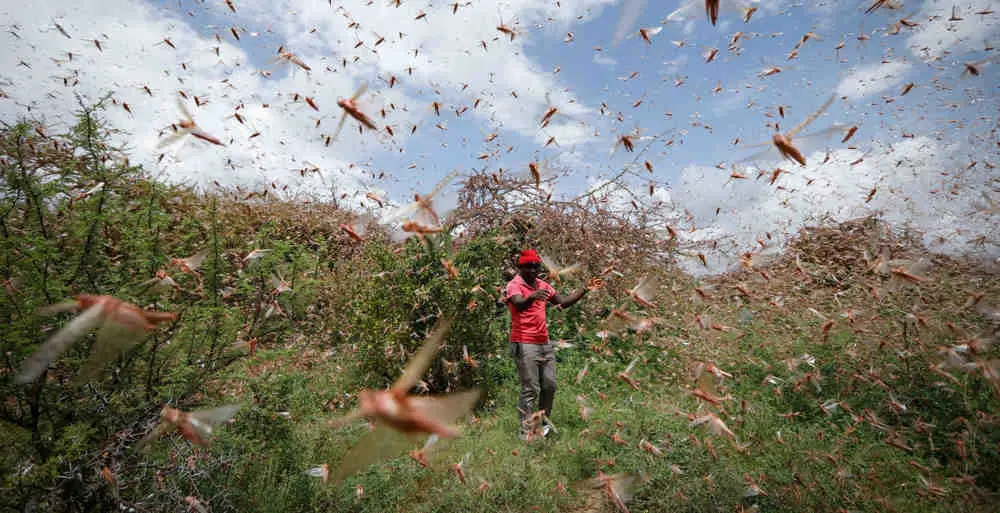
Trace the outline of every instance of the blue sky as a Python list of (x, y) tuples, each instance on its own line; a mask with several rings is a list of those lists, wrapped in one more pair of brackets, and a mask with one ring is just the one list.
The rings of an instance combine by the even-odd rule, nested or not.
[[(660, 222), (684, 229), (691, 245), (725, 239), (725, 249), (712, 260), (722, 269), (765, 232), (788, 233), (827, 214), (839, 219), (876, 212), (892, 222), (917, 225), (931, 241), (980, 230), (996, 240), (995, 218), (981, 214), (976, 202), (998, 197), (997, 164), (997, 55), (998, 13), (974, 14), (989, 9), (990, 0), (905, 2), (901, 8), (864, 13), (869, 2), (765, 2), (746, 24), (734, 0), (724, 0), (718, 26), (710, 26), (698, 1), (687, 20), (666, 21), (683, 2), (592, 0), (469, 2), (453, 14), (448, 2), (404, 0), (398, 9), (381, 0), (234, 2), (235, 14), (222, 2), (83, 1), (7, 6), (0, 16), (8, 51), (0, 75), (0, 114), (9, 120), (29, 106), (50, 123), (58, 123), (73, 108), (75, 92), (92, 99), (109, 90), (134, 113), (113, 105), (107, 117), (125, 131), (135, 159), (168, 179), (258, 187), (273, 182), (311, 193), (347, 194), (347, 206), (361, 207), (369, 190), (402, 203), (453, 170), (504, 170), (526, 179), (528, 161), (544, 161), (567, 174), (554, 184), (553, 197), (573, 197), (621, 170), (637, 156), (621, 150), (608, 156), (617, 136), (637, 129), (642, 136), (662, 135), (639, 160), (640, 166), (609, 199), (627, 210), (633, 194), (661, 215)], [(801, 135), (839, 123), (860, 128), (846, 145), (837, 132), (822, 140), (797, 139), (809, 161), (806, 167), (778, 159), (732, 165), (756, 151), (735, 146), (769, 141), (776, 120), (786, 132), (836, 92), (838, 100)], [(208, 99), (207, 105), (186, 104), (201, 127), (227, 142), (224, 149), (193, 141), (171, 147), (160, 162), (159, 131), (177, 119), (177, 90)], [(335, 102), (364, 81), (371, 86), (359, 105), (382, 126), (389, 123), (396, 135), (359, 133), (349, 120), (337, 142), (325, 144), (341, 113)], [(276, 67), (270, 61), (282, 44), (313, 68), (309, 73)], [(750, 163), (769, 172), (778, 165), (789, 172), (776, 182), (727, 179), (733, 170), (756, 177)], [(625, 8), (642, 10), (617, 46), (612, 40)], [(544, 130), (538, 124), (548, 105), (547, 95), (560, 112)], [(980, 76), (962, 76), (966, 63), (982, 60)], [(802, 44), (795, 59), (786, 58), (807, 31), (820, 36)], [(495, 29), (501, 21), (519, 33), (513, 42)], [(650, 46), (637, 36), (640, 28), (657, 29)], [(232, 116), (237, 105), (254, 128), (240, 126)], [(966, 244), (939, 244), (954, 251), (970, 251)], [(766, 78), (758, 75), (772, 65), (783, 70)], [(659, 184), (652, 199), (645, 190), (649, 180)], [(703, 54), (717, 47), (716, 59), (706, 64)], [(432, 101), (442, 102), (440, 118), (431, 112)], [(80, 81), (74, 88), (62, 85), (66, 75)], [(645, 159), (655, 167), (651, 175), (640, 167)], [(910, 81), (916, 85), (905, 97), (899, 93)], [(962, 20), (948, 21), (955, 4)], [(729, 48), (735, 33), (744, 32), (734, 49)], [(984, 249), (988, 257), (1000, 251), (995, 244)], [(300, 168), (320, 168), (303, 179)], [(55, 29), (55, 22), (68, 31), (70, 40)], [(560, 146), (542, 147), (554, 135)], [(314, 99), (318, 113), (302, 100)]]

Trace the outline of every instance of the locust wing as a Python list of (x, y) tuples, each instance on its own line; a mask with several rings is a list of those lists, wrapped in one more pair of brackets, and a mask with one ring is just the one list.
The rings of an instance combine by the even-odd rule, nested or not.
[[(41, 375), (53, 360), (57, 358), (73, 344), (88, 332), (101, 324), (104, 318), (102, 311), (103, 305), (95, 304), (67, 324), (47, 341), (40, 346), (38, 350), (23, 363), (20, 372), (14, 377), (14, 382), (18, 384), (25, 384), (33, 381)], [(62, 307), (68, 307), (69, 303), (65, 303), (48, 309), (50, 312)]]
[(407, 399), (414, 409), (421, 412), (427, 417), (445, 424), (453, 424), (471, 412), (480, 396), (480, 390), (468, 390), (441, 396), (415, 396)]
[(222, 424), (229, 422), (242, 407), (242, 404), (231, 404), (218, 407), (194, 411), (190, 413), (189, 421), (197, 436), (205, 445), (210, 440), (216, 427)]
[(417, 443), (423, 435), (405, 434), (385, 425), (376, 424), (375, 429), (364, 435), (359, 442), (342, 457), (340, 465), (330, 481), (335, 484), (339, 484), (346, 477), (362, 470), (372, 464), (398, 456)]
[(807, 126), (820, 116), (832, 103), (836, 97), (835, 94), (830, 96), (824, 104), (798, 125), (785, 134), (789, 138), (790, 138)]
[(108, 319), (101, 327), (97, 334), (95, 343), (91, 350), (89, 359), (80, 370), (73, 382), (78, 385), (95, 379), (100, 371), (109, 363), (135, 345), (141, 338), (145, 321), (140, 317), (137, 322), (118, 322), (114, 319)]
[(426, 372), (452, 324), (452, 319), (441, 319), (428, 335), (425, 342), (412, 359), (392, 387), (391, 392), (399, 397), (407, 395), (412, 388), (417, 385), (424, 373)]

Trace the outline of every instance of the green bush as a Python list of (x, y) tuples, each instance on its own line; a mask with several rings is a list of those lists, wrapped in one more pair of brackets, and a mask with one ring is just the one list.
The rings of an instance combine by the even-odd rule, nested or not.
[[(424, 243), (412, 238), (398, 255), (387, 246), (375, 243), (367, 245), (365, 261), (371, 266), (363, 273), (370, 277), (359, 280), (350, 307), (349, 321), (359, 349), (361, 385), (374, 388), (384, 387), (394, 382), (413, 353), (422, 344), (422, 338), (440, 318), (455, 318), (453, 327), (430, 369), (426, 382), (432, 392), (473, 388), (482, 388), (484, 401), (494, 400), (498, 388), (509, 378), (511, 370), (509, 359), (505, 358), (507, 344), (505, 309), (496, 302), (496, 289), (502, 286), (502, 270), (506, 262), (506, 249), (485, 236), (462, 245), (452, 254), (446, 249), (452, 245), (447, 235), (427, 237)], [(441, 260), (449, 260), (457, 271), (457, 278), (449, 274)], [(463, 361), (464, 346), (474, 363)]]

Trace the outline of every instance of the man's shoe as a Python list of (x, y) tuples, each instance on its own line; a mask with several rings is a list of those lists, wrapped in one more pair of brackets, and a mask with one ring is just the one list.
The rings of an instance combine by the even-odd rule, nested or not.
[(542, 428), (542, 437), (547, 437), (551, 430), (551, 425), (547, 424), (544, 424)]

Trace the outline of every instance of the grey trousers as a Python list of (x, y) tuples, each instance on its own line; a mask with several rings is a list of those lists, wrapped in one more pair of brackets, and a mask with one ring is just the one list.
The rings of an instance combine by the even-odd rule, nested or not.
[(516, 363), (521, 386), (519, 404), (519, 419), (522, 425), (526, 419), (534, 413), (536, 404), (540, 410), (544, 410), (547, 417), (551, 416), (551, 412), (556, 388), (556, 361), (552, 343), (538, 344), (510, 342), (510, 349)]

